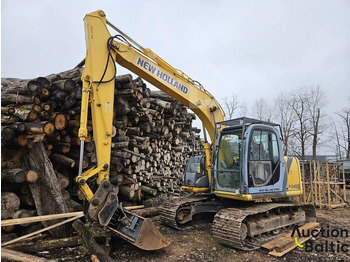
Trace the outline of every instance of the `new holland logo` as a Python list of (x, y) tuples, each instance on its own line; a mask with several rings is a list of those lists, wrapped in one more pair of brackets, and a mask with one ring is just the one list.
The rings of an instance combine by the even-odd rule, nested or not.
[(188, 93), (188, 88), (177, 81), (170, 76), (159, 69), (153, 65), (143, 59), (139, 57), (138, 58), (136, 64), (142, 68), (153, 74), (153, 75), (167, 83), (173, 87), (179, 90), (183, 93), (187, 95)]

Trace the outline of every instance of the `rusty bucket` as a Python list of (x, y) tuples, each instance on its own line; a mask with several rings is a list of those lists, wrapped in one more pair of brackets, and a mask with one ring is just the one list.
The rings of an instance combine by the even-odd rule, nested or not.
[(113, 218), (110, 224), (108, 224), (108, 228), (116, 234), (137, 247), (144, 250), (156, 250), (161, 249), (168, 246), (171, 243), (165, 239), (163, 235), (159, 232), (153, 223), (151, 219), (142, 217), (128, 211), (124, 211), (126, 216), (118, 220), (118, 223), (113, 223)]

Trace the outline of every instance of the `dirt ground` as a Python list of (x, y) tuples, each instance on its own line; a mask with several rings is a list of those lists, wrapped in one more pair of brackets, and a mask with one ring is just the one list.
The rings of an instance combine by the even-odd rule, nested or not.
[(316, 239), (314, 244), (323, 243), (327, 240), (333, 239), (334, 243), (340, 243), (349, 245), (347, 253), (341, 252), (305, 252), (304, 249), (297, 248), (287, 254), (281, 258), (276, 258), (269, 255), (267, 251), (261, 250), (247, 252), (233, 249), (229, 247), (219, 244), (214, 240), (209, 225), (203, 228), (186, 231), (178, 231), (159, 224), (159, 218), (153, 219), (160, 231), (172, 244), (165, 249), (155, 252), (149, 252), (141, 251), (125, 242), (120, 243), (115, 249), (112, 256), (120, 261), (224, 261), (252, 261), (256, 262), (271, 261), (278, 261), (282, 260), (289, 261), (350, 261), (350, 207), (336, 209), (331, 211), (327, 210), (317, 210), (318, 222), (326, 229), (328, 224), (330, 229), (349, 229), (349, 238), (324, 238)]
[[(325, 252), (318, 252), (314, 250), (311, 252), (307, 252), (302, 248), (298, 247), (281, 258), (277, 258), (270, 256), (266, 250), (259, 250), (248, 252), (237, 250), (231, 248), (217, 243), (212, 236), (210, 225), (205, 226), (198, 229), (193, 229), (185, 231), (179, 231), (160, 224), (159, 217), (152, 218), (155, 224), (159, 230), (171, 244), (163, 250), (155, 251), (142, 251), (125, 241), (118, 238), (112, 240), (110, 256), (117, 261), (224, 261), (252, 261), (256, 262), (271, 261), (350, 261), (350, 206), (345, 207), (332, 210), (317, 209), (317, 220), (323, 228), (336, 229), (340, 230), (344, 229), (349, 231), (349, 237), (319, 237), (313, 240), (313, 247), (317, 244), (325, 246), (325, 243), (330, 243), (331, 241), (336, 244), (345, 245), (347, 252)], [(89, 261), (90, 257), (87, 249), (83, 246), (58, 251), (60, 253), (51, 252), (42, 252), (36, 255), (43, 256), (49, 258), (55, 257), (60, 261)], [(350, 188), (347, 192), (350, 200)], [(85, 253), (85, 258), (80, 256)]]

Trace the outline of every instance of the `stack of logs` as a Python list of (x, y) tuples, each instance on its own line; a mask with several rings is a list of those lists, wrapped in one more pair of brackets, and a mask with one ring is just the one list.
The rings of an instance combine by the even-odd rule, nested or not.
[[(82, 67), (64, 72), (38, 78), (34, 80), (2, 79), (1, 112), (1, 134), (2, 149), (1, 153), (2, 179), (2, 219), (32, 216), (35, 212), (35, 201), (28, 186), (38, 180), (38, 174), (33, 170), (28, 170), (28, 165), (23, 165), (24, 154), (37, 143), (43, 143), (42, 147), (52, 163), (62, 195), (70, 211), (80, 210), (84, 196), (73, 180), (77, 173), (80, 141), (78, 137), (81, 105), (81, 79)], [(143, 200), (153, 197), (172, 197), (180, 194), (184, 168), (189, 156), (203, 153), (202, 144), (198, 134), (200, 130), (191, 126), (195, 117), (193, 113), (189, 113), (184, 106), (160, 91), (150, 91), (140, 77), (133, 80), (131, 75), (116, 76), (115, 106), (114, 111), (110, 182), (119, 186), (119, 196), (126, 205), (142, 204)], [(96, 154), (92, 131), (92, 121), (88, 120), (88, 137), (85, 144), (83, 164), (84, 170), (96, 165)]]

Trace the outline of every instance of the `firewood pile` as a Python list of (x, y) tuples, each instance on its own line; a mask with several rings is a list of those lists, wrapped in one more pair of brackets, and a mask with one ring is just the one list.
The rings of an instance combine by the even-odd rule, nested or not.
[[(78, 137), (81, 103), (81, 67), (67, 71), (32, 80), (10, 79), (2, 79), (1, 110), (1, 136), (2, 148), (1, 152), (2, 206), (1, 219), (17, 218), (31, 216), (35, 214), (41, 215), (81, 210), (84, 197), (74, 180), (78, 172), (80, 141)], [(119, 196), (126, 205), (142, 204), (144, 200), (154, 197), (172, 197), (180, 194), (184, 168), (189, 156), (202, 153), (203, 149), (199, 134), (200, 130), (191, 126), (195, 117), (194, 113), (189, 113), (184, 106), (160, 91), (150, 91), (140, 77), (133, 80), (131, 75), (116, 76), (116, 89), (113, 128), (110, 181), (119, 186)], [(88, 124), (89, 133), (84, 148), (83, 170), (90, 168), (97, 162), (92, 130), (92, 123), (89, 119)], [(60, 200), (53, 199), (54, 204), (46, 202), (45, 194), (53, 195)], [(45, 182), (42, 177), (44, 172), (51, 172), (55, 174), (55, 178), (45, 177)], [(60, 206), (59, 210), (43, 211), (48, 206), (55, 207)], [(25, 225), (23, 232), (34, 230)], [(4, 228), (8, 232), (12, 232), (14, 228)]]

